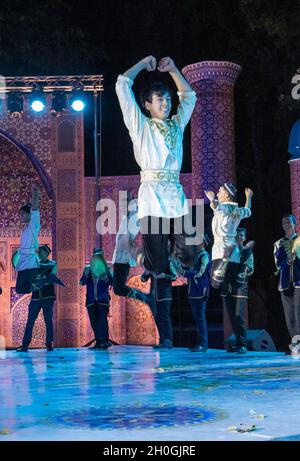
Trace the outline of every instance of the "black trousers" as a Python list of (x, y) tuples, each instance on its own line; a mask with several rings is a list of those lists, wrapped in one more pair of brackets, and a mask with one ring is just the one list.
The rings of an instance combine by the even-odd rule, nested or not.
[(208, 348), (208, 332), (206, 318), (206, 312), (207, 298), (198, 298), (200, 299), (193, 298), (189, 298), (189, 301), (191, 308), (193, 316), (197, 329), (198, 336), (197, 339), (197, 345), (204, 346), (202, 347)]
[(295, 335), (300, 335), (300, 288), (291, 287), (290, 289), (280, 292), (284, 311), (285, 318), (289, 334), (292, 339)]
[(28, 269), (21, 271), (17, 272), (16, 291), (19, 294), (27, 294), (32, 292), (32, 284), (36, 277), (38, 273), (38, 268), (34, 268), (32, 269)]
[(144, 254), (144, 267), (149, 271), (155, 274), (165, 273), (169, 273), (169, 256), (172, 251), (175, 255), (184, 265), (189, 266), (193, 264), (194, 258), (197, 250), (197, 246), (186, 239), (192, 239), (195, 235), (188, 235), (184, 227), (184, 217), (169, 219), (150, 216), (146, 216), (140, 220)]
[(128, 278), (130, 270), (130, 268), (129, 264), (127, 264), (115, 263), (113, 267), (113, 289), (115, 294), (119, 296), (128, 296), (131, 290), (129, 286), (126, 285)]
[(109, 306), (102, 304), (94, 303), (93, 305), (87, 306), (88, 313), (90, 321), (95, 337), (96, 341), (96, 345), (107, 342), (109, 338), (108, 327), (108, 321), (107, 319), (109, 310)]
[[(247, 281), (242, 288), (237, 282), (237, 278), (240, 272), (241, 263), (229, 262), (226, 271), (225, 276), (220, 288), (220, 293), (223, 298), (223, 305), (227, 311), (233, 332), (236, 338), (236, 347), (247, 346), (247, 331), (245, 327), (245, 309), (247, 304), (248, 288)], [(218, 260), (213, 260), (211, 272), (218, 266), (221, 260), (217, 259)]]
[(29, 306), (28, 317), (23, 338), (22, 345), (24, 347), (28, 347), (32, 339), (32, 335), (34, 324), (38, 316), (41, 309), (43, 310), (43, 315), (46, 327), (46, 346), (51, 345), (53, 341), (53, 319), (52, 321), (53, 313), (53, 307), (55, 299), (53, 298), (49, 298), (42, 300), (31, 300)]
[(155, 321), (159, 334), (159, 342), (161, 343), (168, 339), (172, 341), (173, 337), (172, 324), (170, 312), (171, 312), (171, 300), (165, 300), (161, 301), (156, 301), (156, 312)]
[(231, 325), (236, 338), (236, 346), (238, 347), (243, 346), (247, 346), (247, 340), (246, 342), (247, 335), (247, 331), (245, 327), (245, 308), (247, 304), (247, 298), (240, 297), (236, 297), (231, 294), (227, 294), (227, 295), (223, 297), (223, 303), (228, 313)]

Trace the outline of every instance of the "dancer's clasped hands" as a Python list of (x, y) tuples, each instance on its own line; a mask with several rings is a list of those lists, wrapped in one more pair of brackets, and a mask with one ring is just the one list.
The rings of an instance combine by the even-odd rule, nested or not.
[(146, 57), (141, 61), (145, 67), (143, 68), (149, 72), (155, 71), (156, 69), (161, 72), (171, 72), (175, 70), (176, 68), (174, 61), (169, 57), (165, 57), (161, 59), (160, 60), (157, 65), (157, 60), (154, 56), (150, 55)]

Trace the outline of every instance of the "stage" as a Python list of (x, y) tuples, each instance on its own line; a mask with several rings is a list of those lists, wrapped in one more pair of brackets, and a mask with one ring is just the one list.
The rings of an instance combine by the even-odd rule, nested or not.
[[(92, 351), (85, 348), (57, 349), (53, 352), (38, 349), (23, 353), (12, 351), (1, 352), (0, 383), (0, 441), (57, 441), (61, 440), (78, 441), (203, 441), (207, 440), (224, 441), (265, 441), (277, 439), (299, 440), (300, 380), (300, 361), (280, 353), (264, 353), (250, 352), (245, 356), (218, 350), (210, 350), (206, 353), (192, 353), (182, 347), (156, 352), (151, 347), (133, 346), (114, 346), (106, 351)], [(227, 429), (241, 424), (256, 425), (256, 431), (241, 433)]]

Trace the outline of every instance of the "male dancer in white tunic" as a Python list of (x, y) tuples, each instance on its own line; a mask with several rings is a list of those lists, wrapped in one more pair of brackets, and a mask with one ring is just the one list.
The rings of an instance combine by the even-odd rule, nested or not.
[[(125, 123), (129, 131), (133, 144), (135, 158), (141, 169), (141, 182), (138, 195), (138, 217), (141, 223), (141, 230), (145, 257), (144, 262), (145, 269), (157, 280), (157, 285), (156, 295), (157, 299), (165, 299), (165, 280), (170, 278), (169, 283), (173, 277), (169, 267), (170, 243), (172, 251), (180, 244), (182, 262), (187, 263), (189, 251), (183, 252), (185, 236), (182, 230), (183, 218), (189, 213), (188, 204), (179, 177), (182, 164), (183, 148), (182, 143), (184, 130), (192, 114), (196, 101), (196, 95), (170, 57), (162, 58), (158, 64), (153, 56), (148, 56), (137, 63), (123, 74), (119, 75), (116, 85), (116, 90)], [(142, 99), (143, 106), (148, 116), (143, 114), (135, 99), (134, 93), (131, 88), (137, 75), (143, 70), (153, 71), (157, 68), (161, 72), (168, 72), (173, 80), (178, 90), (179, 102), (176, 115), (169, 119), (171, 109), (171, 91), (161, 83), (155, 83), (143, 92)], [(164, 279), (161, 289), (159, 280)]]

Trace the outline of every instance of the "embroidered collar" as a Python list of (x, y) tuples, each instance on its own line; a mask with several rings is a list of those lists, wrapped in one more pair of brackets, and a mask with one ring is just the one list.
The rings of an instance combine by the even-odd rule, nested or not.
[(150, 123), (151, 121), (156, 122), (163, 123), (167, 123), (173, 121), (169, 118), (165, 119), (161, 119), (154, 117), (150, 117), (152, 118), (149, 118)]
[(285, 236), (284, 238), (287, 240), (291, 241), (292, 240), (293, 240), (298, 237), (298, 234), (296, 233), (294, 233), (290, 238)]

